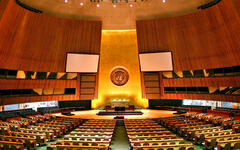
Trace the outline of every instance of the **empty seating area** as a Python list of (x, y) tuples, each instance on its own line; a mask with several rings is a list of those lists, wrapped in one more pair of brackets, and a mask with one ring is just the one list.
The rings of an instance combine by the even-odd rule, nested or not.
[(0, 150), (211, 150), (240, 150), (240, 0), (0, 0)]
[[(88, 150), (92, 149), (97, 150), (108, 150), (114, 147), (114, 142), (119, 139), (115, 138), (120, 129), (126, 133), (125, 140), (130, 145), (125, 145), (132, 150), (195, 150), (197, 145), (206, 149), (214, 149), (216, 148), (221, 150), (240, 149), (240, 120), (233, 120), (233, 118), (204, 113), (189, 113), (171, 117), (152, 119), (95, 119), (85, 120), (77, 118), (63, 117), (56, 117), (55, 115), (47, 114), (42, 115), (38, 114), (24, 117), (19, 117), (6, 121), (0, 121), (0, 149), (12, 149), (16, 150), (31, 149), (36, 149), (40, 147), (45, 146), (47, 150)], [(120, 128), (117, 126), (123, 126)]]
[(16, 118), (16, 120), (10, 120), (7, 122), (0, 122), (0, 148), (6, 149), (6, 150), (10, 149), (17, 150), (22, 150), (26, 148), (29, 150), (31, 149), (35, 149), (39, 146), (43, 146), (47, 144), (47, 143), (56, 139), (56, 137), (60, 137), (67, 133), (68, 132), (82, 123), (82, 120), (78, 119), (64, 118), (57, 118), (53, 116), (49, 115), (37, 115), (26, 118)]
[(29, 109), (21, 109), (17, 110), (5, 111), (0, 112), (0, 120), (6, 121), (8, 118), (8, 120), (12, 118), (24, 117), (24, 118), (28, 116), (32, 115), (36, 116), (35, 115), (41, 114), (45, 116), (44, 114), (55, 113), (61, 112), (61, 109), (58, 107), (43, 107), (41, 108), (41, 107), (36, 109), (38, 110), (36, 111), (31, 108)]
[(143, 119), (139, 120), (131, 119), (132, 120), (125, 119), (124, 121), (125, 127), (127, 131), (128, 136), (131, 147), (134, 150), (165, 150), (163, 149), (170, 150), (194, 150), (193, 144), (189, 142), (186, 141), (182, 138), (177, 137), (176, 134), (173, 133), (169, 131), (154, 121), (149, 119)]
[(215, 148), (222, 149), (239, 149), (240, 147), (240, 135), (238, 131), (239, 125), (239, 120), (232, 120), (232, 118), (226, 118), (219, 116), (212, 115), (199, 113), (190, 113), (185, 115), (173, 117), (163, 118), (159, 119), (158, 122), (162, 125), (173, 131), (183, 137), (184, 137), (198, 145), (204, 145), (206, 149), (211, 149)]
[(112, 140), (113, 133), (116, 125), (116, 121), (114, 120), (101, 120), (95, 119), (97, 120), (89, 120), (84, 123), (80, 126), (78, 127), (62, 138), (58, 139), (56, 143), (52, 144), (50, 144), (47, 148), (47, 150), (57, 150), (61, 149), (62, 150), (73, 149), (80, 150), (87, 149), (104, 150), (108, 150), (110, 146), (110, 144)]
[(37, 108), (37, 111), (42, 114), (51, 113), (56, 113), (61, 112), (61, 109), (57, 107), (43, 107), (41, 108)]
[(37, 112), (32, 109), (18, 109), (20, 110), (5, 111), (0, 112), (0, 120), (6, 121), (6, 120), (10, 118), (25, 117), (29, 115), (36, 115), (40, 113), (38, 112)]

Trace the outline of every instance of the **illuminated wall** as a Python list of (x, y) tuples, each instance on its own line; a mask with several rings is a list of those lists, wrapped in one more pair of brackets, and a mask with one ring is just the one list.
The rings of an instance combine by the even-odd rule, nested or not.
[[(127, 30), (119, 31), (103, 30), (102, 33), (101, 49), (100, 54), (99, 76), (98, 95), (98, 99), (92, 101), (92, 108), (98, 108), (104, 106), (114, 99), (126, 99), (130, 100), (130, 104), (134, 104), (141, 107), (146, 108), (148, 107), (148, 99), (142, 99), (140, 72), (139, 60), (138, 55), (136, 30)], [(128, 71), (129, 75), (129, 79), (128, 83), (122, 86), (117, 86), (112, 83), (110, 77), (111, 71), (117, 67), (123, 67)]]

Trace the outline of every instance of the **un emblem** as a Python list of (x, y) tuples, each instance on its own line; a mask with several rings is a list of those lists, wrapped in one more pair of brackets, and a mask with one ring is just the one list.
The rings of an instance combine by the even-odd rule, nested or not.
[(129, 79), (129, 75), (127, 71), (128, 70), (126, 70), (122, 68), (117, 68), (112, 71), (110, 76), (112, 83), (118, 86), (122, 86), (126, 84), (127, 83)]

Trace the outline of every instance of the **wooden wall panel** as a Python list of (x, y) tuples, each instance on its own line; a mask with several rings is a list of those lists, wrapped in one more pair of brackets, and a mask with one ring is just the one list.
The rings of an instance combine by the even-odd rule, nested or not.
[(155, 99), (157, 100), (162, 99), (167, 100), (165, 99), (172, 100), (170, 99), (174, 100), (178, 100), (177, 99), (181, 100), (185, 99), (198, 100), (208, 100), (219, 101), (234, 102), (238, 102), (239, 104), (240, 100), (239, 101), (240, 97), (240, 96), (227, 95), (223, 95), (207, 94), (165, 94), (161, 96), (156, 94), (149, 94), (148, 97), (148, 99)]
[(142, 73), (143, 75), (142, 80), (144, 80), (143, 83), (144, 83), (144, 87), (141, 88), (144, 88), (144, 91), (147, 99), (155, 99), (160, 98), (158, 97), (165, 94), (164, 91), (164, 86), (163, 82), (162, 73), (160, 72), (154, 72), (156, 73), (151, 72), (153, 73)]
[(50, 88), (75, 88), (77, 87), (76, 82), (77, 84), (77, 80), (25, 80), (7, 79), (0, 79), (0, 88), (1, 90), (14, 89), (33, 89)]
[(80, 94), (81, 80), (81, 75), (79, 72), (77, 75), (77, 81), (76, 85), (77, 83), (75, 93), (76, 97), (80, 98)]
[(147, 94), (155, 93), (154, 94), (160, 93), (160, 89), (158, 88), (154, 88), (150, 87), (152, 88), (145, 88)]
[(96, 95), (97, 90), (95, 89), (97, 89), (98, 79), (97, 80), (98, 76), (98, 75), (93, 73), (91, 74), (81, 74), (80, 79), (80, 87), (79, 91), (80, 89), (79, 95), (81, 100), (93, 99), (95, 98), (97, 94)]
[(153, 20), (144, 20), (136, 21), (139, 53), (163, 51), (169, 50), (172, 51), (174, 60), (174, 70), (180, 71), (185, 70), (202, 69), (226, 67), (240, 65), (240, 30), (239, 1), (235, 0), (222, 0), (219, 4), (204, 10), (199, 11), (199, 12), (183, 16), (164, 18)]
[(0, 0), (0, 21), (1, 19), (1, 18), (7, 5), (9, 1), (10, 0)]
[(223, 87), (225, 86), (240, 87), (240, 77), (215, 77), (213, 78), (188, 78), (170, 79), (163, 79), (164, 88), (165, 87), (209, 87), (207, 86), (214, 87), (218, 87), (222, 86)]
[(240, 1), (238, 0), (233, 0), (234, 6), (235, 6), (237, 11), (238, 11), (239, 17), (240, 15)]
[(89, 53), (98, 54), (100, 53), (101, 35), (101, 28), (102, 26), (100, 21), (86, 21), (66, 19), (51, 17), (31, 12), (22, 8), (15, 3), (14, 0), (9, 0), (9, 2), (0, 21), (0, 68), (18, 70), (52, 72), (65, 72), (65, 64), (66, 52)]
[(158, 82), (153, 82), (155, 81), (151, 82), (145, 82), (145, 86), (148, 87), (159, 87), (160, 86)]
[[(233, 95), (213, 94), (189, 94), (191, 93), (185, 94), (169, 94), (164, 92), (164, 87), (229, 87), (227, 86), (236, 87), (240, 87), (240, 77), (222, 77), (202, 78), (188, 78), (168, 79), (164, 79), (160, 78), (158, 82), (160, 87), (157, 89), (161, 92), (157, 93), (156, 90), (151, 82), (147, 82), (145, 81), (151, 81), (154, 76), (148, 77), (147, 75), (147, 80), (145, 79), (144, 85), (145, 84), (146, 84), (150, 86), (145, 86), (146, 96), (147, 99), (157, 99), (155, 100), (164, 99), (182, 99), (203, 100), (210, 100), (223, 101), (236, 102), (240, 102), (240, 96)], [(162, 77), (162, 73), (160, 72), (158, 77)]]
[(161, 95), (159, 94), (146, 94), (146, 98), (149, 99), (157, 99), (155, 100), (161, 99)]
[[(78, 73), (77, 78), (77, 80), (28, 80), (6, 79), (0, 79), (0, 88), (1, 90), (14, 89), (34, 89), (45, 88), (45, 94), (53, 94), (51, 93), (51, 89), (74, 88), (76, 89), (75, 94), (76, 95), (58, 95), (40, 96), (14, 97), (4, 98), (0, 98), (0, 106), (3, 105), (21, 103), (36, 102), (47, 101), (51, 101), (78, 100), (89, 100), (93, 99), (98, 96), (97, 95), (97, 89), (96, 91), (97, 85), (97, 79), (96, 81), (97, 75), (95, 74), (82, 74)], [(82, 83), (83, 84), (85, 83), (92, 87), (82, 88), (81, 87)]]
[(164, 89), (164, 85), (162, 72), (159, 72), (159, 80), (160, 90), (160, 94), (163, 95), (165, 94)]
[(80, 100), (92, 100), (94, 97), (94, 95), (80, 95)]
[(64, 101), (71, 100), (79, 100), (79, 98), (74, 95), (56, 95), (52, 96), (42, 96), (20, 97), (3, 98), (0, 98), (0, 105), (4, 105), (15, 104), (22, 103), (35, 102), (52, 101), (62, 101), (66, 100)]
[[(147, 98), (146, 91), (146, 85), (144, 77), (144, 73), (142, 72), (140, 72), (141, 85), (142, 89), (141, 87), (142, 91), (141, 89), (142, 93), (142, 98)], [(147, 86), (152, 86), (152, 83), (149, 84), (151, 85), (147, 84), (149, 85)], [(153, 84), (154, 84), (154, 83), (153, 82)], [(158, 87), (158, 84), (157, 85)]]
[(146, 98), (147, 98), (152, 95), (157, 95), (155, 94), (161, 95), (161, 90), (162, 92), (160, 84), (161, 83), (160, 79), (161, 81), (161, 74), (157, 72), (153, 73), (143, 73), (144, 87), (141, 88), (144, 88), (144, 92), (146, 93)]
[(96, 75), (95, 88), (94, 95), (94, 99), (98, 99), (98, 92), (99, 78), (99, 71)]

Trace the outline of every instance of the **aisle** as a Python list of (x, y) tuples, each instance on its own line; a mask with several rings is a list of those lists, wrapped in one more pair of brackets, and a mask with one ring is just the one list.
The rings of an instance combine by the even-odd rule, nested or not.
[(130, 147), (126, 131), (124, 126), (116, 126), (113, 137), (112, 142), (110, 146), (110, 149), (113, 150), (126, 150), (130, 149)]
[(55, 141), (47, 142), (47, 144), (45, 146), (37, 147), (36, 150), (46, 150), (48, 145), (55, 143), (56, 143), (57, 139), (53, 140)]

